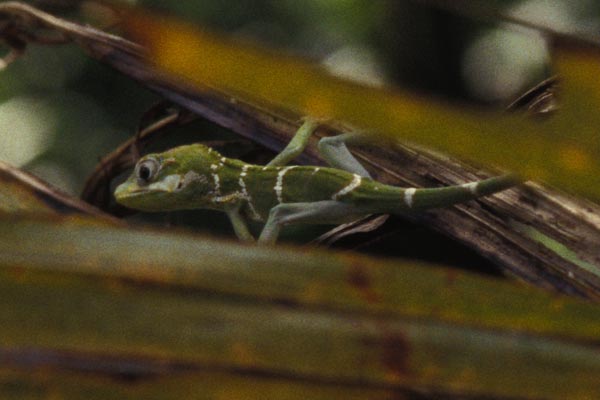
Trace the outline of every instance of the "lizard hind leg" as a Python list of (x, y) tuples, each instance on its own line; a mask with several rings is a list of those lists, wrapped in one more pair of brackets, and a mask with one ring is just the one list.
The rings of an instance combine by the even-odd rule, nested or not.
[(321, 155), (327, 162), (330, 166), (357, 174), (364, 177), (371, 177), (369, 173), (357, 159), (351, 154), (346, 145), (348, 143), (359, 143), (363, 141), (363, 136), (358, 132), (352, 132), (323, 138), (318, 142), (318, 148)]
[(333, 200), (327, 200), (327, 201), (291, 203), (286, 203), (280, 204), (272, 208), (268, 218), (258, 240), (261, 243), (274, 243), (278, 238), (281, 228), (286, 225), (293, 224), (338, 224), (352, 221), (363, 216), (368, 213), (358, 206)]

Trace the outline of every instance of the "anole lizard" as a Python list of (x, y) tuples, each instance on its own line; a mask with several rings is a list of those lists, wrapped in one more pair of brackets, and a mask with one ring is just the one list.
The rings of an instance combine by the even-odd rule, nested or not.
[(352, 221), (369, 214), (389, 213), (396, 214), (448, 206), (495, 193), (520, 183), (513, 175), (505, 175), (467, 184), (429, 189), (395, 187), (375, 181), (347, 149), (346, 143), (358, 139), (354, 133), (320, 139), (319, 149), (324, 158), (333, 168), (310, 166), (285, 165), (303, 151), (318, 123), (312, 120), (306, 120), (287, 147), (266, 166), (248, 164), (241, 161), (224, 157), (214, 150), (201, 144), (184, 145), (159, 154), (149, 154), (139, 160), (132, 175), (115, 190), (116, 201), (128, 207), (145, 211), (163, 211), (187, 209), (213, 209), (226, 212), (238, 237), (245, 240), (254, 240), (246, 225), (246, 217), (265, 223), (258, 242), (275, 242), (282, 227), (289, 224), (338, 224)]

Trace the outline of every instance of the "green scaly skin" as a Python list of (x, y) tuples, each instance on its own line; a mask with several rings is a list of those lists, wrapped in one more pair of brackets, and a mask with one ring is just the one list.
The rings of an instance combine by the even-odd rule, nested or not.
[[(139, 160), (133, 173), (127, 181), (117, 187), (115, 195), (117, 201), (128, 207), (144, 211), (164, 211), (188, 209), (212, 209), (226, 212), (230, 217), (237, 235), (243, 239), (253, 239), (245, 225), (244, 217), (267, 223), (259, 239), (264, 242), (275, 242), (282, 226), (295, 223), (330, 223), (335, 224), (349, 222), (368, 214), (385, 213), (396, 214), (448, 206), (495, 193), (519, 183), (515, 177), (506, 175), (468, 184), (430, 189), (401, 188), (383, 184), (365, 176), (335, 168), (308, 166), (265, 166), (248, 164), (238, 160), (226, 158), (214, 150), (201, 144), (193, 144), (175, 148), (160, 154), (150, 154)], [(277, 158), (284, 163), (299, 152), (297, 147), (293, 153)], [(313, 125), (306, 133), (310, 134), (314, 129)]]

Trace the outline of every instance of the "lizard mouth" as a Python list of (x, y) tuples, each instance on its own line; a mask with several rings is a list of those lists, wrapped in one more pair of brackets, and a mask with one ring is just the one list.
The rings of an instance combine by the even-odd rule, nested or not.
[(135, 197), (149, 192), (146, 188), (131, 188), (125, 183), (118, 185), (115, 190), (114, 195), (117, 200), (131, 197)]
[(148, 192), (147, 188), (142, 188), (138, 186), (132, 187), (132, 185), (125, 182), (116, 187), (114, 193), (115, 199), (120, 203), (128, 199), (140, 196), (140, 195), (147, 194)]
[(139, 184), (128, 181), (121, 184), (116, 188), (114, 193), (115, 197), (118, 201), (141, 196), (147, 196), (160, 193), (171, 193), (180, 189), (182, 180), (180, 175), (175, 174), (173, 175), (169, 175), (157, 182), (152, 183), (146, 186), (140, 186)]

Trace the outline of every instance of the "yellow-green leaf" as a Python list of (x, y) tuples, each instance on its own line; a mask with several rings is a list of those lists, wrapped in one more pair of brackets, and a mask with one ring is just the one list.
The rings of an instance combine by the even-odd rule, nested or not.
[(231, 380), (249, 373), (271, 378), (283, 378), (283, 385), (301, 381), (313, 384), (328, 382), (344, 388), (383, 389), (424, 388), (449, 393), (542, 398), (593, 398), (600, 393), (600, 359), (597, 344), (600, 340), (600, 307), (504, 282), (417, 264), (384, 261), (361, 256), (283, 247), (272, 248), (217, 241), (201, 236), (96, 225), (81, 217), (42, 219), (1, 217), (0, 222), (0, 334), (5, 350), (45, 349), (79, 355), (189, 366), (192, 370), (235, 371)]

